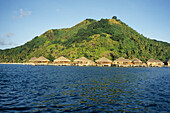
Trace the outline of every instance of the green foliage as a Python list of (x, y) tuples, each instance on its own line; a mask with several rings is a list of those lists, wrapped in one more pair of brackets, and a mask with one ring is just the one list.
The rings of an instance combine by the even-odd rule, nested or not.
[(145, 62), (150, 58), (159, 59), (163, 61), (167, 61), (170, 57), (170, 44), (165, 42), (158, 41), (149, 39), (138, 33), (120, 20), (119, 21), (115, 15), (112, 19), (102, 19), (98, 21), (91, 19), (87, 19), (78, 24), (71, 28), (61, 29), (55, 29), (49, 30), (40, 36), (36, 36), (35, 38), (23, 45), (12, 49), (0, 50), (0, 62), (24, 62), (28, 61), (32, 57), (38, 57), (43, 56), (47, 58), (52, 62), (56, 57), (60, 57), (62, 55), (72, 60), (73, 60), (79, 57), (84, 56), (92, 60), (95, 60), (103, 56), (104, 56), (112, 60), (114, 60), (120, 57), (123, 57), (131, 59), (135, 57), (140, 59)]
[(112, 19), (116, 19), (117, 21), (117, 16), (113, 16)]

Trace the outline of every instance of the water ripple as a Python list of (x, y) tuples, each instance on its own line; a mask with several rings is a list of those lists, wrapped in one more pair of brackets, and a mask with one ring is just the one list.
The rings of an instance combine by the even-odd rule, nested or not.
[(170, 74), (170, 68), (127, 68), (105, 67), (67, 67), (45, 66), (33, 66), (11, 65), (0, 65), (0, 112), (79, 112), (77, 113), (90, 112), (96, 113), (101, 112), (170, 112)]

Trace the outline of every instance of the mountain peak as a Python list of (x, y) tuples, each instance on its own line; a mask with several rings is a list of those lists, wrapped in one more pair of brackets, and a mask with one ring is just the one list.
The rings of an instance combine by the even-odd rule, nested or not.
[(117, 24), (121, 25), (121, 21), (120, 20), (112, 19), (108, 19), (110, 24), (112, 25), (113, 24)]
[(91, 19), (86, 19), (81, 22), (75, 25), (74, 27), (77, 27), (81, 25), (87, 25), (91, 23), (91, 22), (95, 22), (97, 20)]

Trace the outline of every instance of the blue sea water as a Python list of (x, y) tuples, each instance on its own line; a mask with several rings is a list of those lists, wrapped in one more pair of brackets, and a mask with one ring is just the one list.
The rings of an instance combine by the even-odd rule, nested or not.
[(166, 113), (170, 112), (170, 68), (166, 67), (158, 68), (128, 68), (106, 67), (76, 67), (72, 66), (68, 67), (46, 66), (38, 66), (16, 65), (6, 65), (0, 64), (0, 112), (53, 112), (51, 113), (60, 112), (76, 112), (78, 113), (91, 112), (95, 113), (102, 112), (149, 112), (158, 113), (162, 112)]

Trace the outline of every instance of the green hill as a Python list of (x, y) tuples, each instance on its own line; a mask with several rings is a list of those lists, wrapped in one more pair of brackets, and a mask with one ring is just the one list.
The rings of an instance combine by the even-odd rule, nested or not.
[(103, 56), (104, 56), (112, 60), (114, 60), (120, 57), (123, 57), (131, 59), (135, 57), (139, 58), (144, 62), (150, 58), (161, 59), (159, 60), (165, 61), (170, 58), (170, 44), (165, 42), (158, 41), (149, 39), (140, 34), (115, 17), (112, 19), (102, 19), (98, 21), (91, 19), (87, 19), (76, 25), (70, 28), (60, 29), (53, 29), (49, 30), (40, 36), (36, 36), (35, 38), (23, 45), (12, 49), (0, 50), (0, 62), (26, 62), (32, 57), (37, 56), (35, 57), (43, 56), (51, 60), (51, 61), (58, 57), (62, 55), (72, 60), (76, 59), (76, 58), (84, 56), (92, 60), (95, 60)]

